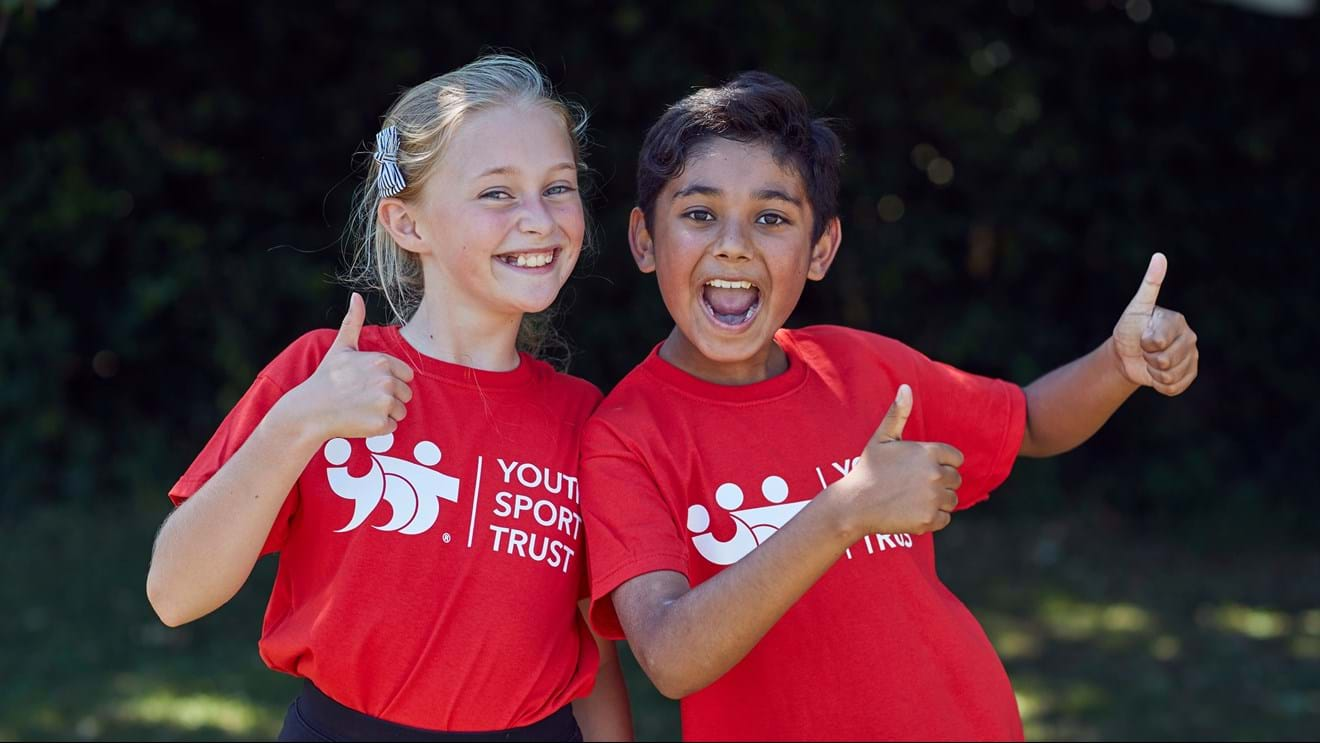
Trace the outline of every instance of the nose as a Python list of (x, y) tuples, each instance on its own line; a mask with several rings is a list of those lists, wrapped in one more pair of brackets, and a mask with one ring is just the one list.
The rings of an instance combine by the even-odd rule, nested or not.
[(542, 198), (536, 198), (525, 201), (518, 220), (518, 228), (521, 233), (543, 236), (549, 235), (554, 230), (554, 220)]
[(713, 256), (721, 259), (738, 262), (750, 260), (752, 249), (748, 236), (737, 224), (726, 224), (712, 248)]

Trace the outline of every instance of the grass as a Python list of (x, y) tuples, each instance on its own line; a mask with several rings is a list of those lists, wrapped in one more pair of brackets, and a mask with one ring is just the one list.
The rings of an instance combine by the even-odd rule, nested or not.
[[(1030, 739), (1094, 739), (1311, 739), (1320, 728), (1320, 549), (1273, 548), (1242, 535), (1201, 553), (1177, 540), (1107, 530), (1082, 517), (1049, 523), (1005, 521), (987, 507), (964, 515), (940, 537), (939, 573), (982, 621), (1012, 677)], [(275, 562), (264, 560), (240, 595), (216, 613), (181, 629), (166, 629), (152, 615), (142, 590), (152, 537), (160, 515), (88, 513), (60, 506), (0, 526), (1, 599), (9, 610), (0, 614), (0, 649), (6, 682), (0, 686), (0, 739), (241, 740), (273, 737), (299, 682), (264, 669), (254, 648)], [(677, 737), (677, 707), (651, 690), (631, 658), (625, 657), (639, 739), (659, 740)]]

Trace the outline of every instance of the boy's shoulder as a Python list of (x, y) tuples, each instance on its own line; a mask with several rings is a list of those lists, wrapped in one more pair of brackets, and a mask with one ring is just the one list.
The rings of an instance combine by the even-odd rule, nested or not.
[[(929, 359), (900, 341), (867, 331), (837, 325), (817, 325), (794, 329), (780, 329), (774, 337), (791, 357), (820, 377), (851, 379), (855, 373), (873, 376), (876, 363), (908, 371)], [(636, 425), (650, 428), (655, 413), (668, 414), (682, 396), (682, 390), (671, 386), (673, 371), (657, 368), (667, 364), (658, 356), (658, 344), (605, 395), (592, 418), (597, 425), (626, 428)]]
[(899, 340), (873, 332), (837, 325), (815, 325), (796, 329), (781, 329), (776, 335), (776, 340), (792, 356), (800, 359), (810, 367), (818, 370), (849, 368), (855, 363), (882, 364), (901, 367), (929, 361), (924, 355)]

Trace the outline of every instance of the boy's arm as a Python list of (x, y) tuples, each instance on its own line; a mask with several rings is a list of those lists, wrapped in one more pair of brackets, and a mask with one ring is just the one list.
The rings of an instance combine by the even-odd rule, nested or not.
[[(599, 663), (594, 687), (590, 695), (572, 701), (574, 714), (582, 731), (584, 741), (632, 741), (634, 737), (628, 694), (613, 641), (601, 637), (592, 633), (599, 651)], [(589, 602), (584, 600), (578, 603), (584, 618), (588, 615)]]
[(1027, 406), (1027, 423), (1019, 456), (1044, 457), (1068, 451), (1091, 437), (1137, 388), (1149, 385), (1168, 397), (1180, 394), (1195, 380), (1198, 369), (1197, 337), (1181, 314), (1155, 305), (1168, 266), (1164, 254), (1156, 253), (1152, 258), (1142, 284), (1117, 323), (1112, 336), (1094, 351), (1040, 378), (1024, 389)]
[(821, 492), (773, 537), (712, 578), (691, 590), (683, 574), (665, 570), (645, 573), (620, 584), (610, 595), (621, 625), (642, 668), (662, 694), (677, 700), (709, 685), (740, 661), (787, 611), (865, 532), (922, 534), (946, 527), (957, 502), (962, 454), (946, 444), (900, 441), (901, 434), (912, 406), (911, 388), (902, 384), (893, 405), (850, 473)]

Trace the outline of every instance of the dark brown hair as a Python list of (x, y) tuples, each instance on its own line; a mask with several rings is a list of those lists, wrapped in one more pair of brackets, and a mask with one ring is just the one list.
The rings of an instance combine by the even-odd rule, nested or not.
[(840, 140), (825, 119), (813, 118), (804, 95), (794, 86), (769, 73), (755, 71), (742, 73), (719, 87), (701, 89), (673, 104), (648, 131), (639, 154), (637, 178), (638, 202), (649, 226), (653, 224), (655, 203), (663, 186), (681, 174), (691, 154), (706, 140), (717, 137), (735, 141), (768, 145), (779, 165), (789, 164), (802, 179), (814, 215), (812, 241), (818, 240), (829, 220), (837, 216), (839, 179), (842, 151)]

